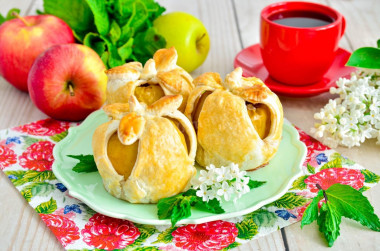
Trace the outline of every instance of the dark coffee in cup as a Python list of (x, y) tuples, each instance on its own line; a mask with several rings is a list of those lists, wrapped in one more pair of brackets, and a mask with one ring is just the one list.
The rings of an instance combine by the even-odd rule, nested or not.
[(334, 19), (331, 17), (317, 12), (301, 11), (287, 11), (285, 12), (281, 12), (276, 14), (269, 17), (269, 20), (271, 20), (275, 23), (287, 26), (294, 27), (304, 28), (307, 27), (315, 27), (324, 26), (330, 24), (334, 22)]

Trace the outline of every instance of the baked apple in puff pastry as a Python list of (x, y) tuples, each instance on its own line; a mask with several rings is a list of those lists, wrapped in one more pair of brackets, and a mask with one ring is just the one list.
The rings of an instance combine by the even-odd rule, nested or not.
[(242, 68), (237, 68), (226, 76), (224, 83), (218, 73), (205, 73), (194, 79), (195, 87), (189, 97), (185, 115), (192, 121), (197, 134), (198, 142), (196, 160), (202, 166), (213, 164), (218, 167), (228, 165), (232, 163), (238, 164), (241, 170), (251, 170), (265, 164), (273, 157), (277, 150), (281, 139), (283, 120), (283, 113), (282, 106), (277, 96), (260, 80), (254, 77), (246, 78), (242, 77)]
[(109, 193), (118, 198), (134, 203), (154, 203), (163, 198), (172, 196), (188, 189), (190, 185), (190, 180), (196, 173), (194, 162), (196, 151), (196, 135), (191, 123), (184, 114), (177, 110), (182, 102), (182, 95), (164, 96), (149, 106), (138, 102), (134, 96), (130, 96), (129, 108), (127, 113), (123, 107), (129, 104), (113, 104), (105, 110), (112, 120), (99, 126), (94, 133), (92, 143), (94, 158), (105, 188)]
[(192, 78), (185, 70), (178, 66), (176, 64), (178, 56), (174, 47), (167, 49), (160, 49), (154, 54), (153, 59), (149, 59), (142, 68), (142, 63), (136, 62), (125, 63), (124, 65), (112, 68), (106, 71), (108, 78), (107, 91), (106, 93), (107, 97), (106, 104), (117, 103), (128, 103), (129, 97), (133, 95), (136, 96), (137, 100), (146, 104), (149, 105), (165, 95), (175, 95), (179, 94), (183, 96), (183, 101), (179, 109), (179, 110), (183, 112), (185, 108), (188, 96), (193, 88)]

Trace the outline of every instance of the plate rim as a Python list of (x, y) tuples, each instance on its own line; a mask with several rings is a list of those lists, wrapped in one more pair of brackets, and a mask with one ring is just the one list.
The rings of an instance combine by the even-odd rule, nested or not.
[[(150, 219), (138, 218), (124, 214), (113, 212), (109, 212), (104, 210), (95, 203), (93, 203), (88, 199), (75, 191), (71, 183), (62, 176), (59, 169), (60, 165), (63, 161), (61, 158), (60, 152), (63, 147), (70, 142), (73, 137), (68, 137), (70, 134), (75, 136), (82, 127), (86, 127), (90, 122), (92, 117), (100, 116), (104, 112), (101, 110), (97, 110), (91, 114), (78, 126), (71, 127), (67, 130), (69, 135), (56, 144), (53, 150), (54, 161), (52, 167), (52, 171), (57, 178), (68, 190), (69, 195), (79, 200), (97, 212), (108, 216), (120, 219), (125, 219), (137, 223), (155, 225), (170, 225), (171, 223), (170, 219)], [(297, 148), (299, 157), (294, 167), (297, 167), (296, 172), (293, 176), (289, 178), (286, 184), (277, 194), (243, 210), (235, 211), (222, 214), (215, 214), (195, 219), (187, 218), (179, 221), (175, 225), (186, 224), (199, 224), (216, 220), (224, 220), (244, 215), (254, 211), (282, 197), (289, 189), (292, 186), (293, 182), (303, 174), (302, 166), (307, 153), (307, 149), (304, 143), (300, 140), (300, 136), (298, 132), (292, 124), (288, 120), (284, 118), (284, 126), (291, 135), (291, 141)]]

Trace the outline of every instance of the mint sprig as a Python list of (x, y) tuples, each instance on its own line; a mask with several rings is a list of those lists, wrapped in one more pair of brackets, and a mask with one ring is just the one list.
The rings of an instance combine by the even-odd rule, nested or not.
[(165, 11), (166, 9), (153, 0), (49, 0), (43, 0), (44, 13), (54, 15), (65, 21), (72, 29), (75, 37), (78, 41), (95, 50), (108, 68), (116, 67), (130, 61), (137, 61), (144, 63), (153, 55), (155, 51), (166, 46), (166, 40), (162, 36), (158, 34), (153, 26), (153, 21)]
[[(303, 215), (301, 223), (301, 228), (305, 225), (311, 224), (316, 219), (319, 226), (319, 231), (323, 233), (327, 241), (329, 247), (331, 247), (340, 234), (340, 228), (341, 218), (345, 217), (359, 222), (363, 225), (375, 231), (380, 231), (380, 221), (378, 217), (374, 212), (374, 209), (366, 197), (360, 192), (348, 185), (343, 185), (338, 183), (332, 185), (327, 190), (323, 190), (317, 183), (317, 187), (320, 189), (317, 195), (306, 209)], [(318, 213), (318, 203), (324, 197), (326, 202), (323, 204)]]
[(188, 191), (176, 195), (171, 197), (160, 199), (157, 204), (158, 212), (158, 219), (170, 219), (173, 227), (178, 221), (187, 218), (191, 216), (191, 207), (197, 208), (197, 209), (214, 213), (218, 214), (226, 212), (221, 206), (219, 201), (215, 199), (211, 200), (207, 202), (203, 201), (201, 197), (196, 196), (196, 190), (190, 188)]
[(79, 162), (71, 169), (75, 172), (80, 173), (88, 173), (98, 171), (93, 155), (67, 155), (68, 157), (73, 158), (79, 160)]
[(349, 66), (372, 69), (380, 69), (380, 38), (377, 42), (377, 48), (373, 47), (363, 47), (358, 49), (353, 52), (348, 61), (345, 65)]

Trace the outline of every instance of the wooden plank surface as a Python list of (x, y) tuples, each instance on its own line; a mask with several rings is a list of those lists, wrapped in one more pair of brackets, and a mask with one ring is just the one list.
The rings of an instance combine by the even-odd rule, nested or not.
[[(206, 71), (213, 71), (218, 72), (223, 76), (233, 70), (233, 59), (240, 50), (259, 41), (259, 14), (262, 8), (268, 4), (277, 1), (269, 0), (198, 0), (194, 1), (176, 0), (160, 0), (159, 2), (166, 7), (168, 12), (173, 11), (186, 11), (201, 19), (210, 33), (211, 45), (209, 56), (203, 65), (191, 74), (195, 77)], [(2, 172), (0, 172), (0, 206), (2, 210), (0, 216), (0, 250), (62, 250), (62, 247), (51, 232)], [(341, 41), (340, 46), (351, 51), (363, 46), (375, 46), (376, 42), (380, 35), (380, 0), (320, 0), (312, 1), (329, 5), (341, 12), (346, 17), (347, 23), (345, 35)], [(301, 230), (298, 223), (274, 233), (250, 242), (236, 250), (283, 250), (288, 246), (290, 250), (327, 250), (326, 245), (315, 225), (308, 226)], [(0, 130), (47, 117), (32, 104), (27, 94), (17, 90), (0, 77)], [(296, 98), (280, 97), (284, 107), (285, 116), (293, 123), (309, 133), (314, 123), (313, 114), (323, 107), (333, 95), (326, 93), (315, 97), (307, 98)], [(380, 250), (380, 239), (377, 232), (370, 231), (351, 221), (343, 220), (341, 235), (331, 250)], [(336, 150), (373, 171), (380, 173), (379, 158), (380, 147), (376, 145), (374, 141), (368, 141), (360, 147), (349, 149), (340, 147)], [(16, 0), (12, 1), (0, 0), (0, 11), (3, 15), (11, 8), (16, 7), (22, 9), (21, 14), (35, 14), (35, 9), (42, 9), (42, 0), (29, 1), (23, 0)], [(380, 185), (366, 192), (376, 212), (380, 216)]]

